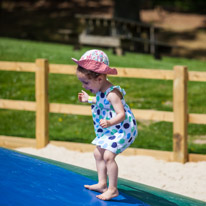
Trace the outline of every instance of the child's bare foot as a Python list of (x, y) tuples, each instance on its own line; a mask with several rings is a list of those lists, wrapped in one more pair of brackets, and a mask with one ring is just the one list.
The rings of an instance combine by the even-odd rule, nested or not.
[(109, 200), (113, 198), (118, 196), (119, 194), (118, 190), (116, 189), (118, 188), (113, 188), (115, 189), (109, 189), (100, 195), (97, 195), (96, 197), (102, 200)]
[(102, 184), (98, 183), (99, 184), (89, 185), (84, 185), (85, 188), (91, 190), (96, 191), (102, 193), (104, 193), (107, 189), (107, 185), (106, 184)]

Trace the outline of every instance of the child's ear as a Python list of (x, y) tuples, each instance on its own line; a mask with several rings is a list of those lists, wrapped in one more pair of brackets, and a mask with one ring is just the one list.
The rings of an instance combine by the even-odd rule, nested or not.
[(103, 81), (104, 77), (105, 76), (101, 75), (97, 77), (97, 81), (99, 82)]

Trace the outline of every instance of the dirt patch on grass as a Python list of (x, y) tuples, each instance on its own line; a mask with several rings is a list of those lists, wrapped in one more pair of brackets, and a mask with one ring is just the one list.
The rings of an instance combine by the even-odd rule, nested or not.
[(173, 54), (179, 56), (191, 57), (196, 57), (201, 59), (206, 60), (206, 16), (204, 15), (193, 14), (189, 14), (173, 12), (166, 11), (162, 9), (158, 8), (153, 10), (143, 10), (140, 12), (141, 20), (147, 23), (151, 23), (163, 29), (160, 33), (160, 39), (165, 42), (170, 43), (173, 45), (179, 46), (179, 48), (173, 51)]
[(191, 141), (195, 144), (206, 144), (206, 135), (202, 135), (200, 136), (196, 136), (192, 138), (193, 140)]
[(206, 16), (204, 15), (193, 14), (189, 14), (173, 12), (166, 11), (158, 8), (159, 9), (149, 10), (142, 10), (140, 13), (141, 19), (143, 22), (152, 23), (157, 26), (165, 29), (168, 30), (179, 32), (189, 31), (194, 30), (201, 28), (206, 27)]

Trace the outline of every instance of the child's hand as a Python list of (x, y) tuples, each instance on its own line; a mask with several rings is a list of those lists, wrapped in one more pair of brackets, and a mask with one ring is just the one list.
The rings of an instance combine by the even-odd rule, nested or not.
[(108, 120), (102, 119), (100, 121), (100, 125), (102, 128), (106, 128), (112, 125), (110, 123)]
[(83, 89), (81, 93), (78, 93), (78, 98), (80, 102), (88, 102), (89, 95), (84, 91), (83, 92)]

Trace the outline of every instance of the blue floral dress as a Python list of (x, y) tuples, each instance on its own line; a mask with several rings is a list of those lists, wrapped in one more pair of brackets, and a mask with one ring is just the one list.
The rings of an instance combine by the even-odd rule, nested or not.
[(92, 104), (92, 113), (96, 137), (92, 142), (92, 144), (99, 146), (104, 149), (108, 150), (116, 154), (123, 152), (123, 151), (133, 143), (138, 133), (136, 121), (129, 107), (125, 102), (124, 97), (121, 101), (124, 107), (125, 113), (125, 120), (120, 123), (107, 128), (102, 128), (100, 125), (100, 120), (103, 119), (109, 120), (117, 115), (113, 107), (109, 101), (107, 100), (107, 96), (112, 90), (117, 89), (121, 92), (123, 98), (126, 93), (121, 87), (117, 86), (113, 86), (105, 90), (107, 91), (103, 93), (99, 91), (96, 95), (96, 104)]

